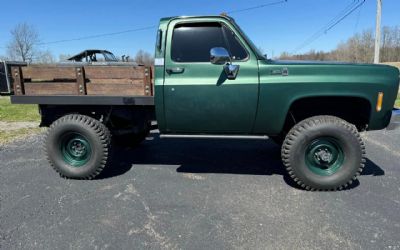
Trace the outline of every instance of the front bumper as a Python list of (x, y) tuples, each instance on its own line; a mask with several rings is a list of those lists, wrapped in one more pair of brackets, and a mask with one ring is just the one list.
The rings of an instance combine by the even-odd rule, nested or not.
[(400, 110), (396, 110), (398, 109), (394, 110), (393, 109), (391, 119), (389, 124), (386, 129), (388, 130), (392, 130), (396, 129), (400, 127)]

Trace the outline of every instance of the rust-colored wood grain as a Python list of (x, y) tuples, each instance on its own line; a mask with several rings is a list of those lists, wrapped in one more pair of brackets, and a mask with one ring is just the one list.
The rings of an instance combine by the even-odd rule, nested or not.
[(75, 71), (75, 67), (59, 66), (38, 66), (40, 65), (36, 66), (21, 67), (23, 75), (25, 79), (30, 79), (33, 81), (53, 81), (56, 79), (76, 79)]
[(106, 79), (104, 78), (113, 79), (142, 79), (144, 76), (144, 70), (145, 70), (143, 66), (85, 66), (85, 70), (86, 78), (89, 79)]
[(115, 84), (117, 85), (111, 84), (87, 84), (87, 94), (90, 95), (101, 95), (122, 96), (130, 96), (128, 95), (137, 96), (141, 96), (145, 95), (143, 89), (143, 84)]
[(75, 68), (76, 78), (76, 90), (79, 96), (80, 95), (86, 95), (87, 91), (86, 89), (86, 85), (85, 72), (83, 67), (77, 67)]
[(78, 94), (76, 88), (76, 83), (62, 82), (37, 83), (31, 82), (26, 82), (25, 85), (25, 95), (76, 95)]
[(23, 74), (20, 66), (13, 66), (12, 68), (11, 66), (11, 71), (13, 84), (14, 92), (15, 95), (24, 95), (25, 93), (24, 81)]
[(115, 79), (105, 78), (103, 79), (88, 79), (88, 84), (125, 84), (142, 84), (144, 80), (140, 79), (131, 79), (127, 78)]
[(16, 95), (77, 95), (132, 96), (153, 96), (153, 76), (154, 72), (151, 67), (129, 65), (125, 66), (65, 66), (34, 65), (36, 66), (18, 66), (12, 68), (13, 72), (14, 90)]

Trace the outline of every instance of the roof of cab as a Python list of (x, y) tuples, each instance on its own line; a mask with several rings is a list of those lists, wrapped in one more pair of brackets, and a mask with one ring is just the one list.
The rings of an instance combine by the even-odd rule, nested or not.
[(234, 20), (233, 18), (223, 13), (220, 15), (214, 15), (196, 16), (178, 16), (168, 17), (164, 17), (160, 19), (160, 22), (168, 22), (172, 20), (178, 19), (195, 18), (224, 18), (231, 21)]

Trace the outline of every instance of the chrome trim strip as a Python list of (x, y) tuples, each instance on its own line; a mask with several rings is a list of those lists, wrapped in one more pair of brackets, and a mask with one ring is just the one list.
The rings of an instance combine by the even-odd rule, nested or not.
[(248, 139), (263, 140), (267, 140), (268, 136), (245, 135), (203, 135), (193, 134), (195, 135), (189, 134), (162, 134), (161, 133), (160, 138), (173, 138), (192, 139)]

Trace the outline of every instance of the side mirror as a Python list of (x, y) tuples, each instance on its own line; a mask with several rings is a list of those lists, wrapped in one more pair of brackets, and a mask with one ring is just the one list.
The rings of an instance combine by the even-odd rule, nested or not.
[(232, 62), (231, 58), (228, 51), (225, 48), (221, 47), (215, 47), (210, 50), (210, 60), (212, 64), (220, 65), (224, 65), (223, 67), (228, 80), (232, 80), (236, 79), (239, 69), (240, 65), (233, 65)]
[(237, 76), (239, 71), (240, 66), (238, 65), (228, 64), (224, 66), (224, 70), (228, 80), (232, 80), (236, 79)]
[(228, 52), (225, 48), (221, 47), (215, 47), (210, 50), (210, 62), (213, 64), (222, 65), (231, 62), (231, 58)]

